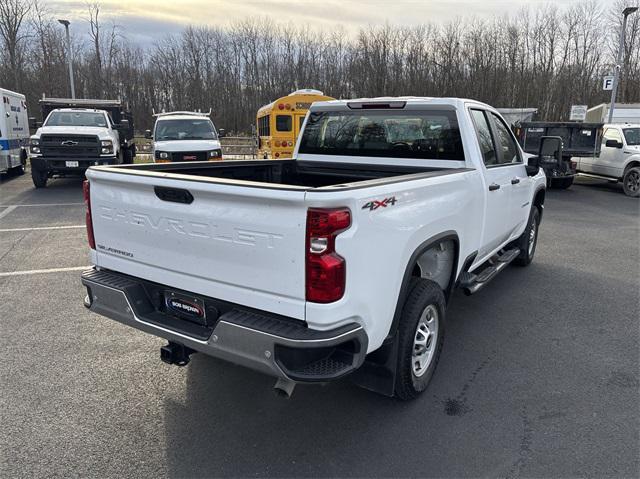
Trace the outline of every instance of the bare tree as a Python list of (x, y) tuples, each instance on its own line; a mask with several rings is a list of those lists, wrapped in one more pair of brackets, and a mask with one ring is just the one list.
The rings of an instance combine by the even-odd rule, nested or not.
[(8, 65), (10, 73), (9, 81), (18, 87), (21, 83), (21, 78), (19, 74), (20, 54), (21, 43), (27, 38), (27, 34), (23, 26), (32, 5), (26, 0), (2, 0), (0, 3), (0, 34), (6, 54), (8, 57)]

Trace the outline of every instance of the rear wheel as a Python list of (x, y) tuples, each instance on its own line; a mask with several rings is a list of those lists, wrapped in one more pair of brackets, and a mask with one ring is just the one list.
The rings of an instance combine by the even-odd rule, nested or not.
[(404, 304), (398, 332), (398, 352), (395, 394), (399, 399), (406, 400), (415, 398), (426, 389), (436, 368), (442, 348), (444, 338), (445, 316), (445, 299), (443, 291), (437, 283), (421, 278), (412, 278), (409, 294)]
[(48, 172), (45, 170), (40, 170), (36, 168), (35, 169), (32, 164), (31, 173), (32, 178), (35, 188), (45, 188), (48, 180)]
[(624, 192), (627, 196), (634, 197), (640, 197), (640, 167), (636, 167), (632, 167), (625, 171), (623, 179), (623, 188)]

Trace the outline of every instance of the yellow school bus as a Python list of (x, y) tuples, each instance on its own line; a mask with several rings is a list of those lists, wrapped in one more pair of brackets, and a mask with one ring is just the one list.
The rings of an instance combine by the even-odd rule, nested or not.
[(260, 108), (257, 113), (258, 158), (269, 159), (287, 158), (291, 157), (295, 143), (302, 126), (307, 111), (313, 102), (333, 100), (334, 98), (324, 95), (321, 91), (310, 89), (301, 89)]

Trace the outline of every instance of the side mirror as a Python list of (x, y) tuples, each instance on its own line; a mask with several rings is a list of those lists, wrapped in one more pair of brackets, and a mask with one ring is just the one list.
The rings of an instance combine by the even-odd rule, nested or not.
[(117, 125), (116, 129), (121, 130), (127, 130), (131, 127), (130, 126), (129, 120), (125, 119), (122, 119), (119, 125)]
[(606, 147), (615, 148), (623, 148), (623, 143), (613, 139), (609, 139), (611, 140), (606, 140), (605, 145)]
[(534, 176), (538, 173), (539, 169), (539, 158), (536, 156), (532, 156), (528, 158), (527, 163), (525, 166), (526, 172), (528, 176)]
[(28, 119), (29, 127), (30, 129), (35, 130), (39, 128), (39, 123), (36, 119), (35, 117), (29, 117)]
[(222, 138), (226, 136), (226, 134), (225, 129), (221, 128), (218, 130), (218, 134), (219, 138)]
[(145, 139), (152, 139), (152, 134), (151, 130), (147, 129), (146, 131), (145, 129), (145, 133), (144, 135)]
[(543, 136), (540, 140), (538, 156), (529, 158), (526, 168), (527, 174), (530, 176), (534, 176), (537, 174), (540, 167), (552, 169), (559, 168), (562, 158), (562, 138), (558, 136)]

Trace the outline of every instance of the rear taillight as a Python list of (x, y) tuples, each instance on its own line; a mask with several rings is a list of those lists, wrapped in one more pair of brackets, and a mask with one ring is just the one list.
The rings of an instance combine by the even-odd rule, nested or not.
[(84, 201), (86, 205), (86, 226), (88, 242), (91, 249), (96, 249), (93, 229), (91, 212), (90, 191), (90, 184), (88, 180), (84, 180), (83, 185), (83, 191)]
[(335, 250), (335, 237), (351, 226), (351, 219), (350, 210), (346, 208), (328, 209), (310, 208), (307, 213), (306, 238), (306, 301), (321, 303), (329, 303), (339, 300), (344, 295), (346, 279), (346, 266), (344, 258), (337, 254)]

